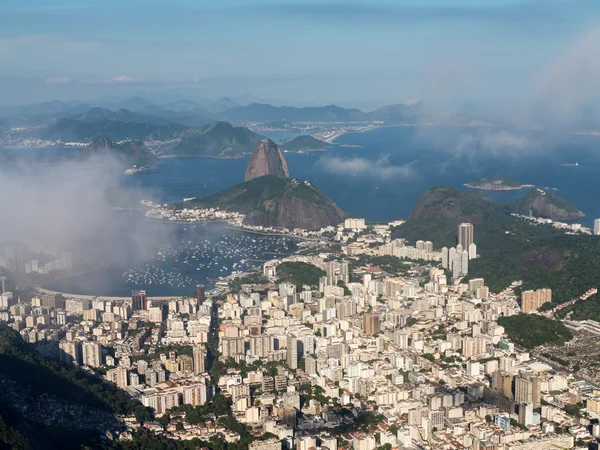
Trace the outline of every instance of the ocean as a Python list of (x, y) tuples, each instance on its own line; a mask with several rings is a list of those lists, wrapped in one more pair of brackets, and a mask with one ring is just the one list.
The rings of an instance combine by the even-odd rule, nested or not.
[[(336, 144), (359, 145), (359, 148), (337, 146), (326, 151), (300, 154), (285, 153), (291, 175), (311, 182), (329, 196), (348, 214), (372, 221), (388, 221), (407, 217), (425, 191), (436, 186), (447, 186), (465, 190), (464, 184), (475, 179), (491, 176), (510, 176), (525, 184), (555, 188), (557, 194), (566, 198), (587, 215), (581, 222), (589, 226), (595, 217), (600, 217), (600, 187), (596, 181), (600, 171), (600, 136), (589, 136), (565, 134), (551, 135), (544, 131), (511, 131), (472, 127), (388, 127), (365, 132), (346, 134), (337, 139)], [(149, 192), (154, 200), (161, 202), (180, 202), (184, 198), (205, 196), (222, 190), (234, 184), (242, 182), (249, 156), (235, 160), (222, 160), (206, 158), (172, 158), (163, 160), (154, 171), (141, 173), (125, 180), (128, 186), (137, 186)], [(486, 192), (496, 200), (508, 200), (522, 195), (523, 191)], [(579, 162), (579, 167), (564, 167), (559, 164)]]
[[(493, 128), (461, 127), (388, 127), (360, 133), (350, 133), (337, 138), (335, 147), (324, 152), (285, 154), (291, 175), (311, 182), (329, 196), (349, 215), (380, 222), (406, 218), (425, 191), (436, 186), (447, 186), (465, 190), (464, 183), (487, 176), (510, 176), (525, 184), (554, 188), (556, 193), (570, 201), (586, 214), (580, 222), (589, 227), (595, 218), (600, 216), (600, 188), (597, 182), (600, 171), (600, 136), (561, 134), (538, 130), (504, 130)], [(122, 296), (130, 295), (131, 289), (146, 289), (151, 296), (188, 295), (198, 283), (211, 285), (216, 278), (236, 270), (246, 268), (283, 253), (289, 244), (284, 238), (274, 238), (227, 229), (219, 224), (192, 227), (165, 223), (169, 227), (177, 227), (176, 240), (169, 245), (149, 247), (145, 261), (111, 266), (105, 269), (64, 280), (45, 286), (50, 289), (79, 294)], [(186, 198), (205, 196), (242, 182), (249, 155), (239, 159), (227, 160), (204, 158), (164, 158), (156, 169), (123, 178), (123, 185), (143, 190), (145, 196), (159, 203), (179, 202)], [(523, 195), (524, 191), (486, 192), (490, 196), (502, 202)], [(576, 162), (578, 167), (565, 167), (560, 164)], [(36, 149), (35, 154), (44, 154), (44, 149)]]

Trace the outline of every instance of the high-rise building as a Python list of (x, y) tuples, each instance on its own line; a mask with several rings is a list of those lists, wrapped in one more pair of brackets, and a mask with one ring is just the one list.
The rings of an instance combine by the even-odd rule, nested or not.
[(458, 227), (458, 244), (461, 245), (463, 249), (469, 249), (469, 247), (474, 241), (473, 224), (469, 223), (461, 223)]
[(204, 285), (200, 284), (199, 283), (196, 287), (195, 295), (197, 300), (199, 304), (201, 304), (206, 300), (205, 287)]
[(531, 290), (522, 292), (521, 297), (521, 304), (522, 312), (529, 313), (527, 312), (537, 311), (543, 304), (552, 302), (552, 289), (540, 289), (535, 291)]
[(298, 341), (296, 337), (292, 334), (287, 334), (287, 363), (289, 368), (293, 370), (297, 369), (298, 365)]
[(469, 255), (469, 259), (475, 259), (477, 256), (477, 247), (475, 243), (473, 243), (469, 245), (468, 249)]
[(529, 403), (535, 408), (539, 407), (541, 403), (541, 397), (540, 393), (541, 389), (539, 378), (531, 373), (521, 373), (515, 378), (514, 393), (514, 400), (519, 403)]
[(128, 370), (123, 367), (108, 370), (106, 376), (107, 380), (116, 384), (120, 388), (124, 388), (128, 386)]
[(533, 413), (534, 408), (532, 404), (527, 402), (519, 403), (519, 423), (523, 425), (528, 426), (533, 424)]
[(145, 310), (147, 309), (147, 298), (145, 290), (132, 290), (132, 310), (135, 312)]
[(368, 335), (372, 335), (376, 334), (380, 332), (380, 318), (378, 314), (365, 313), (363, 316), (363, 331)]
[(469, 259), (469, 254), (467, 250), (463, 250), (461, 260), (461, 274), (463, 275), (467, 275), (468, 273)]
[(593, 228), (594, 235), (600, 235), (600, 218), (594, 220), (594, 230)]
[(195, 374), (203, 373), (205, 372), (205, 368), (206, 352), (205, 348), (200, 346), (194, 346), (193, 351), (193, 369)]
[(446, 269), (449, 267), (449, 250), (447, 247), (443, 247), (442, 250), (442, 258), (441, 263), (443, 268)]
[(460, 253), (456, 252), (453, 257), (452, 262), (452, 275), (454, 279), (459, 278), (462, 272), (462, 253)]
[(102, 364), (102, 348), (100, 342), (84, 342), (82, 345), (82, 353), (83, 365), (91, 367), (100, 367)]

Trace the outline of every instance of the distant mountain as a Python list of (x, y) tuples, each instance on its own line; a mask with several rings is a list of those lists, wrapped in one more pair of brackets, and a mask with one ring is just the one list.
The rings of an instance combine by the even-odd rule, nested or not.
[(430, 113), (429, 108), (422, 102), (416, 102), (418, 103), (406, 104), (398, 104), (382, 107), (370, 113), (366, 113), (366, 117), (373, 121), (382, 121), (388, 123), (418, 123), (424, 120)]
[(286, 151), (295, 152), (300, 152), (315, 151), (324, 150), (332, 146), (328, 143), (315, 138), (309, 135), (302, 135), (295, 138), (285, 143), (280, 146), (282, 150)]
[(268, 175), (284, 179), (289, 178), (289, 171), (286, 160), (277, 145), (268, 139), (263, 139), (257, 144), (253, 150), (248, 164), (246, 169), (245, 182)]
[(563, 198), (558, 196), (550, 191), (537, 188), (533, 188), (524, 196), (508, 203), (513, 211), (526, 215), (531, 212), (535, 217), (545, 217), (554, 220), (576, 220), (585, 216), (579, 209)]
[(181, 136), (180, 141), (174, 147), (163, 154), (163, 156), (199, 156), (222, 157), (237, 157), (244, 153), (250, 153), (254, 147), (263, 137), (243, 127), (235, 127), (228, 123), (224, 122), (218, 122), (198, 129), (189, 129), (185, 134)]
[(345, 109), (334, 105), (322, 107), (306, 107), (302, 108), (288, 107), (277, 107), (266, 104), (254, 103), (244, 107), (237, 107), (226, 110), (217, 115), (220, 119), (231, 121), (269, 121), (286, 120), (290, 122), (352, 122), (365, 120), (365, 114), (357, 109)]
[(206, 197), (192, 200), (180, 206), (215, 207), (245, 214), (244, 225), (287, 228), (302, 228), (308, 230), (316, 230), (329, 226), (336, 226), (344, 220), (346, 214), (324, 194), (310, 183), (297, 179), (290, 179), (287, 163), (283, 154), (272, 141), (265, 139), (258, 143), (253, 152), (246, 171), (246, 181), (222, 192)]
[(95, 107), (82, 113), (73, 114), (68, 118), (84, 122), (95, 122), (103, 120), (111, 120), (123, 122), (130, 122), (155, 125), (169, 125), (176, 122), (161, 117), (140, 112), (135, 112), (125, 109), (120, 109), (116, 111), (104, 108)]
[(86, 142), (102, 136), (107, 137), (113, 141), (119, 141), (128, 139), (139, 140), (171, 140), (176, 139), (188, 132), (189, 128), (178, 124), (162, 125), (133, 122), (123, 122), (118, 120), (106, 119), (95, 121), (87, 121), (63, 118), (52, 120), (41, 127), (32, 131), (32, 136), (46, 140), (60, 140), (66, 142)]
[(77, 160), (81, 161), (85, 161), (97, 155), (107, 154), (112, 156), (119, 162), (128, 168), (135, 167), (139, 168), (155, 166), (160, 160), (140, 141), (127, 141), (116, 143), (111, 142), (108, 138), (100, 137), (91, 143), (77, 155)]
[[(181, 99), (176, 101), (161, 105), (163, 109), (167, 110), (171, 110), (177, 112), (185, 112), (194, 110), (199, 109), (203, 109), (201, 104), (195, 101), (186, 99)], [(204, 111), (207, 113), (209, 111)]]
[(240, 107), (240, 105), (234, 101), (227, 97), (224, 97), (219, 100), (211, 105), (209, 109), (213, 113), (219, 113), (228, 109)]
[(153, 103), (143, 98), (138, 96), (132, 97), (117, 103), (114, 105), (114, 109), (124, 109), (132, 111), (139, 111), (146, 107), (154, 105)]
[(342, 123), (355, 122), (381, 122), (389, 124), (415, 124), (430, 123), (447, 124), (486, 125), (484, 121), (478, 121), (464, 114), (452, 113), (444, 113), (432, 110), (421, 101), (408, 104), (396, 104), (382, 107), (372, 112), (364, 112), (357, 109), (347, 109), (333, 105), (320, 107), (277, 107), (267, 104), (254, 103), (244, 107), (236, 107), (225, 110), (216, 116), (223, 120), (241, 122), (245, 121), (268, 122), (286, 121), (291, 122), (338, 122)]

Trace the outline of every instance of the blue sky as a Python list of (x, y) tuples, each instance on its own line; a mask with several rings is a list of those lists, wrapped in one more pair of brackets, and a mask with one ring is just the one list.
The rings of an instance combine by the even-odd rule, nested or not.
[[(54, 99), (89, 99), (102, 96), (156, 91), (209, 98), (226, 95), (299, 104), (337, 104), (367, 107), (414, 98), (452, 108), (479, 103), (491, 103), (526, 97), (538, 89), (541, 82), (555, 87), (565, 75), (560, 63), (579, 51), (581, 41), (595, 59), (593, 49), (600, 21), (600, 1), (578, 0), (373, 0), (369, 1), (231, 0), (160, 1), (156, 0), (1, 0), (0, 5), (0, 104), (13, 104)], [(581, 54), (576, 59), (584, 71), (589, 61)]]

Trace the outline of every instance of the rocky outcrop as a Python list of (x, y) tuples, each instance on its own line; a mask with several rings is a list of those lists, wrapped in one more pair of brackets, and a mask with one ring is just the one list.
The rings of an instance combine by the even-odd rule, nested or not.
[(290, 228), (300, 228), (308, 230), (317, 230), (329, 226), (336, 226), (343, 221), (346, 215), (340, 208), (323, 193), (308, 182), (296, 179), (284, 179), (268, 175), (236, 185), (222, 192), (211, 196), (193, 200), (185, 204), (185, 206), (216, 207), (245, 214), (244, 224), (256, 226)]
[(576, 207), (565, 199), (547, 190), (535, 188), (529, 191), (526, 195), (511, 203), (511, 205), (514, 211), (523, 214), (528, 214), (531, 212), (532, 216), (549, 218), (553, 220), (575, 220), (584, 217), (584, 214)]
[(262, 201), (261, 207), (249, 213), (244, 220), (244, 224), (257, 226), (278, 227), (291, 229), (300, 228), (312, 231), (331, 226), (336, 226), (342, 222), (347, 215), (324, 194), (309, 183), (304, 181), (294, 179), (286, 182), (282, 195), (274, 198), (267, 198)]
[(287, 163), (282, 153), (275, 143), (268, 139), (264, 139), (257, 144), (253, 150), (246, 171), (245, 178), (245, 182), (269, 175), (284, 179), (290, 178)]

